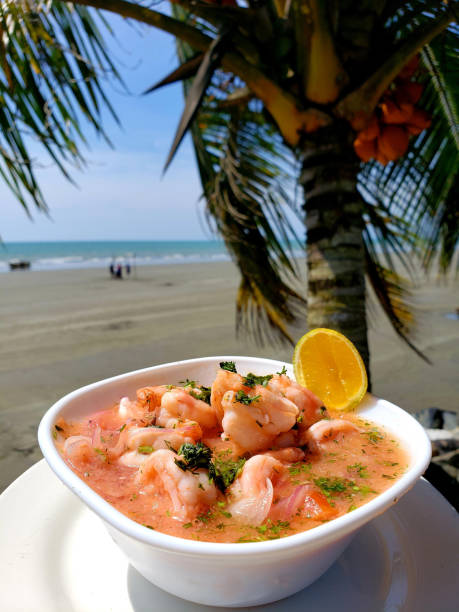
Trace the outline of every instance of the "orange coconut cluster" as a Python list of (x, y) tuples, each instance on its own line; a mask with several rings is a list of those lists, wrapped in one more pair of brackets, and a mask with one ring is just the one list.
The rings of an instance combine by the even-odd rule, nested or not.
[(418, 68), (419, 61), (418, 57), (414, 57), (402, 70), (383, 96), (376, 110), (363, 130), (359, 131), (354, 142), (354, 148), (358, 156), (365, 162), (375, 158), (382, 166), (401, 157), (407, 152), (410, 136), (419, 134), (431, 125), (431, 119), (428, 113), (416, 106), (423, 91), (423, 85), (411, 79)]

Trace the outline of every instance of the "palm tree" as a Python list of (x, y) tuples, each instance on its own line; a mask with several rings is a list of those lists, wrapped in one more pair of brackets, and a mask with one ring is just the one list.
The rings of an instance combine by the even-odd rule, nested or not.
[[(191, 132), (210, 223), (223, 238), (243, 278), (237, 298), (238, 322), (249, 325), (260, 337), (270, 332), (272, 337), (291, 339), (287, 327), (303, 309), (307, 294), (307, 327), (332, 327), (352, 338), (368, 366), (366, 276), (396, 332), (411, 346), (412, 318), (405, 281), (396, 270), (394, 258), (410, 273), (415, 255), (427, 268), (438, 254), (442, 271), (450, 267), (459, 238), (458, 191), (458, 28), (454, 21), (453, 3), (443, 0), (418, 0), (402, 3), (391, 0), (247, 0), (175, 0), (162, 12), (151, 7), (154, 3), (119, 0), (77, 0), (73, 2), (1, 2), (0, 29), (1, 109), (0, 171), (28, 211), (27, 196), (42, 210), (46, 208), (21, 131), (26, 128), (38, 138), (65, 173), (64, 161), (84, 162), (78, 146), (83, 137), (77, 112), (82, 110), (97, 131), (104, 134), (100, 124), (101, 105), (109, 105), (102, 88), (100, 70), (119, 78), (104, 45), (103, 34), (109, 34), (100, 9), (167, 31), (176, 38), (179, 67), (147, 91), (178, 81), (184, 82), (185, 106), (167, 161), (167, 168), (187, 129)], [(292, 227), (286, 212), (289, 207), (304, 218), (306, 231), (307, 289), (293, 256)], [(303, 188), (299, 205), (296, 186)]]

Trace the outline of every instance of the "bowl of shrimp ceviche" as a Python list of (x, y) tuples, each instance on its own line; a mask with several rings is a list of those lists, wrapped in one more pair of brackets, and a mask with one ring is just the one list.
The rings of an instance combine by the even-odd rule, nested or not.
[(181, 598), (207, 605), (234, 606), (258, 605), (287, 597), (312, 583), (338, 558), (360, 527), (392, 506), (420, 477), (430, 461), (430, 444), (424, 430), (409, 414), (391, 403), (367, 394), (354, 412), (332, 412), (324, 406), (321, 399), (295, 381), (291, 365), (279, 361), (238, 356), (200, 358), (161, 365), (110, 378), (76, 390), (58, 401), (43, 417), (38, 434), (41, 449), (52, 470), (102, 521), (133, 567), (152, 583)]

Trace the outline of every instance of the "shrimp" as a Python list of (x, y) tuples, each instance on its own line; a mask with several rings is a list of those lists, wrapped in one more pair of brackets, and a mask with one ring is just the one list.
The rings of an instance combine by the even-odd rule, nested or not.
[(144, 485), (145, 494), (162, 495), (157, 489), (162, 489), (169, 497), (172, 503), (172, 514), (175, 519), (182, 520), (191, 520), (208, 509), (208, 507), (216, 501), (218, 493), (214, 484), (209, 482), (207, 470), (197, 470), (196, 472), (184, 471), (176, 465), (175, 461), (178, 456), (173, 451), (160, 449), (151, 455), (145, 463), (140, 467), (136, 478), (139, 484)]
[(299, 408), (298, 427), (300, 432), (307, 429), (314, 423), (322, 419), (326, 416), (322, 401), (318, 398), (310, 391), (285, 375), (274, 375), (268, 384), (268, 388), (272, 391), (281, 394), (294, 403)]
[(348, 421), (339, 419), (333, 419), (331, 420), (323, 420), (312, 425), (302, 436), (301, 441), (301, 445), (306, 444), (311, 451), (319, 452), (329, 450), (332, 443), (337, 443), (347, 435), (354, 432), (359, 432), (359, 430), (355, 425)]
[(252, 452), (269, 448), (278, 434), (288, 431), (295, 424), (299, 409), (288, 399), (277, 395), (257, 384), (252, 397), (260, 396), (248, 405), (237, 400), (237, 394), (233, 391), (227, 391), (223, 397), (222, 404), (224, 415), (222, 422), (223, 430), (222, 439), (230, 438), (244, 450)]
[(275, 450), (264, 452), (263, 455), (272, 457), (282, 462), (289, 463), (294, 463), (303, 460), (305, 455), (304, 451), (299, 448), (293, 447), (287, 447), (279, 450)]
[(172, 448), (177, 451), (182, 444), (189, 443), (193, 444), (202, 437), (202, 432), (200, 427), (197, 423), (189, 422), (174, 428), (143, 427), (143, 428), (134, 427), (128, 430), (126, 438), (123, 442), (123, 448), (121, 456), (119, 458), (119, 463), (131, 467), (138, 467), (144, 463), (148, 458), (151, 452), (161, 449)]
[(157, 386), (149, 386), (138, 389), (136, 392), (138, 403), (142, 407), (150, 412), (155, 412), (160, 405), (161, 401), (163, 395), (168, 391), (169, 387), (165, 385), (161, 385)]
[(270, 511), (273, 502), (274, 486), (286, 472), (286, 468), (281, 462), (274, 458), (266, 455), (255, 455), (246, 462), (240, 475), (233, 483), (228, 490), (230, 500), (226, 510), (231, 513), (235, 520), (257, 526), (264, 522)]
[(79, 435), (71, 436), (65, 440), (63, 447), (63, 451), (67, 459), (76, 467), (81, 464), (85, 464), (91, 461), (94, 457), (94, 449), (92, 445), (92, 441), (90, 437)]
[(131, 419), (141, 418), (145, 412), (144, 408), (138, 405), (136, 401), (132, 401), (127, 397), (122, 397), (119, 403), (118, 412), (119, 417), (124, 420)]
[(242, 390), (243, 386), (242, 381), (242, 376), (239, 374), (227, 371), (220, 368), (211, 387), (211, 404), (215, 410), (220, 424), (222, 420), (224, 413), (222, 405), (222, 399), (225, 393), (230, 390), (235, 391)]
[(203, 429), (209, 429), (214, 428), (217, 424), (217, 416), (214, 408), (203, 401), (195, 398), (182, 388), (173, 388), (162, 396), (161, 403), (157, 411), (157, 416), (156, 423), (161, 426), (166, 427), (172, 427), (184, 420), (188, 420), (197, 421)]

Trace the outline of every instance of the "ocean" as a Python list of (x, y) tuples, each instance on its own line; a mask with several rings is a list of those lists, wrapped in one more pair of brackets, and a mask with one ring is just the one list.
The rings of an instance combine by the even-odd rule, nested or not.
[(12, 242), (0, 244), (0, 273), (9, 271), (9, 261), (16, 259), (30, 261), (32, 270), (74, 269), (83, 268), (108, 267), (113, 260), (134, 265), (156, 265), (179, 264), (219, 261), (226, 261), (230, 259), (223, 242), (219, 241), (80, 241), (69, 242)]

